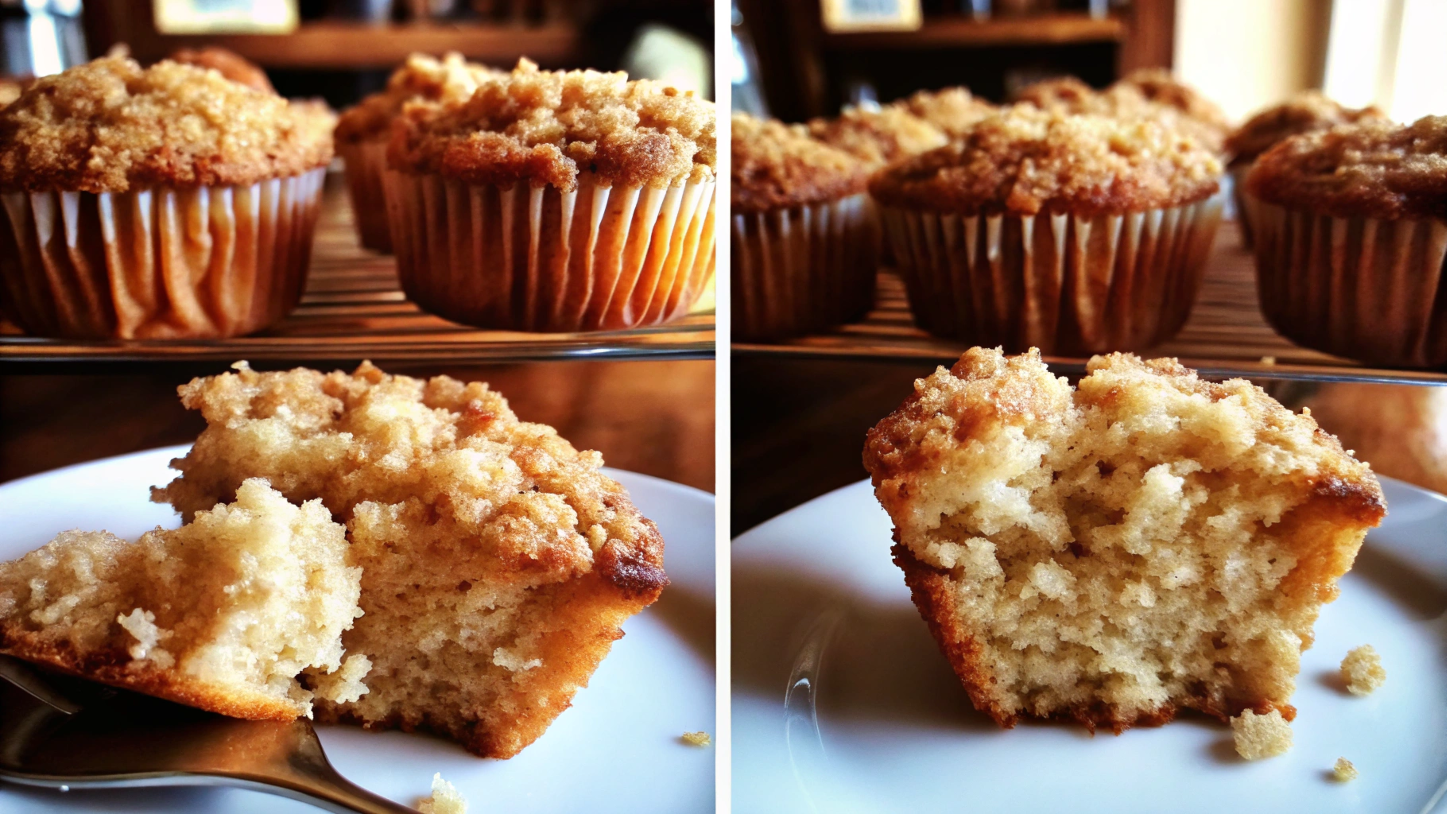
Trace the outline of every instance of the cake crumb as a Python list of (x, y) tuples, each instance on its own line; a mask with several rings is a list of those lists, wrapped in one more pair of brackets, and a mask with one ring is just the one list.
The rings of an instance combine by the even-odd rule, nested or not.
[(1243, 759), (1254, 760), (1277, 756), (1286, 753), (1292, 746), (1292, 731), (1278, 709), (1259, 716), (1250, 709), (1230, 721), (1236, 750)]
[(443, 779), (439, 773), (435, 773), (432, 782), (431, 795), (418, 801), (416, 806), (417, 810), (425, 814), (466, 814), (468, 807), (467, 801), (451, 783)]
[(1353, 695), (1366, 695), (1382, 686), (1386, 678), (1386, 672), (1381, 664), (1379, 655), (1371, 645), (1364, 645), (1350, 651), (1341, 663), (1341, 672), (1347, 688)]
[(1350, 761), (1343, 757), (1339, 757), (1336, 761), (1333, 768), (1332, 773), (1334, 779), (1339, 782), (1348, 782), (1357, 778), (1359, 775), (1358, 771)]
[(694, 732), (684, 732), (681, 739), (687, 744), (698, 747), (706, 747), (712, 744), (711, 736), (706, 731), (698, 731)]

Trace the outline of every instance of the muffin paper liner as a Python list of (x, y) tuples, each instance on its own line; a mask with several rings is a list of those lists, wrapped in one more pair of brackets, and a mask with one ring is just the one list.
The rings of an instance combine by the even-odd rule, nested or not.
[(1223, 211), (1223, 191), (1207, 199), (1186, 206), (1120, 215), (1081, 217), (1062, 214), (970, 216), (885, 208), (884, 221), (917, 324), (931, 333), (1018, 353), (1037, 346), (1044, 353), (1082, 354), (1146, 348), (1175, 336), (1189, 316)]
[(1253, 164), (1248, 162), (1230, 169), (1230, 173), (1232, 180), (1232, 194), (1236, 212), (1236, 218), (1240, 232), (1243, 246), (1250, 251), (1253, 245), (1253, 225), (1251, 221), (1251, 201), (1244, 190), (1245, 180), (1252, 168)]
[(377, 140), (337, 144), (337, 153), (343, 158), (349, 200), (359, 241), (362, 247), (389, 254), (393, 252), (384, 191), (384, 177), (387, 167), (386, 160), (387, 140)]
[(388, 170), (386, 174), (388, 210), (400, 279), (406, 294), (424, 309), (450, 320), (484, 328), (545, 332), (616, 330), (660, 323), (685, 315), (714, 274), (714, 185), (712, 181), (665, 188), (604, 186), (585, 173), (572, 193), (551, 187), (471, 185), (429, 174), (417, 175)]
[(1447, 256), (1447, 225), (1437, 220), (1382, 220), (1366, 218), (1338, 218), (1284, 207), (1253, 198), (1256, 263), (1260, 303), (1267, 320), (1286, 337), (1306, 347), (1376, 365), (1399, 367), (1436, 368), (1447, 366), (1447, 285), (1444, 281), (1444, 260)]
[(0, 201), (0, 311), (31, 335), (82, 338), (199, 338), (237, 336), (253, 332), (277, 322), (296, 305), (303, 290), (326, 170), (320, 168), (294, 177), (271, 179), (247, 186), (141, 190), (122, 193), (46, 192), (3, 192)]
[(880, 243), (880, 230), (877, 211), (869, 196), (860, 194), (833, 201), (761, 213), (740, 214), (732, 216), (731, 271), (732, 332), (739, 339), (758, 339), (807, 334), (861, 318), (873, 304)]

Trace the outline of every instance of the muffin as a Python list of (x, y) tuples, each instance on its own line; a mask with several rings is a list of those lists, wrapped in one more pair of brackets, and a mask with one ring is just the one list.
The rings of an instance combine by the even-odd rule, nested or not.
[(1321, 385), (1321, 389), (1306, 402), (1313, 416), (1324, 429), (1337, 435), (1342, 443), (1381, 474), (1447, 495), (1447, 387), (1412, 385), (1386, 385), (1355, 383), (1330, 383)]
[(1214, 128), (1223, 135), (1230, 131), (1231, 123), (1223, 110), (1193, 87), (1175, 79), (1168, 70), (1159, 68), (1148, 68), (1134, 71), (1117, 82), (1116, 86), (1131, 87), (1138, 91), (1149, 101), (1176, 109), (1186, 116)]
[(233, 503), (199, 510), (188, 524), (176, 530), (155, 529), (132, 544), (104, 532), (65, 531), (47, 545), (13, 562), (0, 563), (0, 652), (109, 684), (240, 718), (286, 720), (311, 715), (314, 696), (351, 699), (366, 691), (360, 680), (370, 667), (364, 657), (343, 654), (342, 635), (358, 614), (361, 571), (350, 564), (344, 530), (316, 500), (294, 506), (261, 480), (248, 480), (237, 489)]
[(736, 113), (731, 118), (731, 194), (732, 214), (731, 257), (733, 338), (746, 341), (807, 334), (859, 319), (873, 303), (880, 235), (877, 216), (865, 192), (870, 168), (852, 156), (779, 123)]
[(1020, 351), (1037, 346), (1046, 352), (1075, 354), (1147, 347), (1175, 335), (1188, 317), (1220, 218), (1219, 160), (1189, 137), (1151, 120), (1065, 114), (1017, 104), (981, 120), (961, 141), (894, 165), (872, 178), (869, 191), (882, 208), (886, 234), (918, 325), (930, 333)]
[(1374, 119), (1286, 138), (1258, 158), (1244, 185), (1253, 221), (1259, 298), (1266, 319), (1287, 338), (1306, 347), (1376, 365), (1399, 367), (1439, 368), (1447, 365), (1447, 285), (1442, 280), (1447, 247), (1447, 117), (1428, 116), (1406, 127)]
[(1353, 109), (1344, 107), (1317, 91), (1304, 91), (1286, 101), (1255, 114), (1231, 134), (1224, 145), (1231, 158), (1227, 168), (1232, 177), (1234, 196), (1244, 243), (1248, 249), (1252, 246), (1252, 231), (1246, 199), (1243, 190), (1245, 179), (1257, 157), (1282, 140), (1292, 135), (1329, 129), (1338, 125), (1354, 123), (1370, 119), (1386, 121), (1386, 116), (1376, 107)]
[(810, 121), (804, 128), (813, 138), (839, 149), (874, 167), (879, 167), (945, 144), (949, 139), (942, 130), (919, 116), (901, 107), (890, 106), (879, 109), (849, 108), (833, 119), (818, 118)]
[(448, 53), (440, 59), (415, 53), (392, 74), (384, 90), (366, 97), (357, 105), (343, 112), (338, 120), (335, 135), (336, 150), (343, 160), (350, 202), (359, 241), (363, 247), (384, 253), (392, 253), (392, 241), (387, 216), (383, 178), (386, 168), (386, 152), (391, 133), (391, 124), (408, 102), (418, 100), (467, 99), (482, 82), (498, 74), (492, 68), (466, 61), (459, 53)]
[(347, 529), (352, 563), (361, 568), (360, 619), (341, 638), (347, 652), (369, 659), (368, 692), (356, 699), (317, 701), (316, 718), (379, 728), (432, 731), (455, 740), (482, 757), (511, 757), (540, 736), (584, 685), (621, 633), (621, 623), (653, 602), (664, 588), (663, 544), (655, 525), (636, 510), (623, 487), (602, 473), (599, 453), (577, 451), (550, 427), (519, 421), (502, 396), (481, 383), (390, 376), (365, 363), (352, 374), (306, 370), (259, 374), (240, 363), (236, 372), (194, 381), (180, 389), (184, 405), (203, 414), (208, 426), (185, 457), (172, 462), (182, 475), (152, 496), (188, 516), (230, 496), (248, 478), (265, 477), (291, 501), (318, 499)]
[(169, 58), (173, 62), (213, 69), (229, 80), (239, 83), (260, 91), (275, 93), (275, 89), (264, 70), (237, 54), (227, 49), (214, 46), (209, 46), (200, 49), (182, 48), (171, 54)]
[(984, 100), (973, 96), (968, 89), (961, 87), (953, 87), (932, 91), (919, 91), (890, 106), (901, 108), (931, 124), (951, 138), (961, 137), (977, 122), (994, 111), (995, 106)]
[(402, 287), (423, 308), (451, 320), (485, 328), (546, 332), (618, 330), (665, 322), (684, 315), (711, 281), (714, 269), (715, 106), (688, 93), (648, 80), (629, 81), (624, 73), (542, 71), (525, 59), (508, 75), (486, 82), (466, 101), (409, 104), (394, 124), (388, 157), (387, 200)]
[(995, 350), (973, 347), (955, 365), (916, 382), (914, 394), (868, 434), (864, 457), (878, 498), (895, 525), (894, 553), (918, 608), (977, 708), (1008, 728), (1024, 717), (1059, 717), (1118, 732), (1133, 725), (1159, 725), (1190, 708), (1226, 721), (1246, 711), (1295, 717), (1290, 697), (1321, 606), (1336, 597), (1338, 578), (1349, 569), (1368, 529), (1379, 524), (1386, 511), (1378, 480), (1307, 416), (1294, 414), (1244, 379), (1211, 384), (1169, 358), (1146, 361), (1125, 353), (1093, 358), (1077, 388), (1050, 374), (1036, 351), (1010, 358)]
[[(1028, 86), (1017, 95), (1017, 101), (1049, 111), (1067, 114), (1089, 114), (1131, 119), (1150, 119), (1168, 128), (1182, 132), (1214, 153), (1222, 154), (1228, 127), (1217, 109), (1213, 115), (1214, 105), (1184, 86), (1158, 82), (1154, 86), (1144, 83), (1148, 76), (1141, 76), (1139, 82), (1122, 80), (1099, 92), (1073, 76), (1048, 80)], [(1192, 105), (1192, 100), (1199, 100), (1200, 104)]]
[(317, 105), (299, 104), (229, 81), (216, 71), (164, 60), (145, 70), (131, 59), (107, 57), (37, 80), (0, 117), (0, 310), (27, 333), (42, 336), (131, 339), (224, 337), (251, 333), (277, 322), (297, 304), (303, 290), (326, 166), (331, 157), (332, 115)]

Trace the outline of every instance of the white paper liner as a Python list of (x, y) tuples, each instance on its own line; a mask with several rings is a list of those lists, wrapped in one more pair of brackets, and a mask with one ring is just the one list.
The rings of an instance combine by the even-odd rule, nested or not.
[(739, 339), (763, 339), (808, 334), (859, 319), (868, 311), (874, 300), (880, 239), (877, 210), (867, 195), (860, 194), (833, 201), (761, 213), (736, 214), (732, 217), (731, 272), (732, 333)]
[(385, 254), (393, 253), (392, 243), (385, 202), (384, 177), (387, 168), (386, 159), (387, 141), (383, 139), (358, 142), (338, 143), (337, 151), (343, 160), (349, 200), (359, 241), (363, 247)]
[(1229, 169), (1232, 182), (1232, 192), (1238, 226), (1241, 234), (1243, 246), (1248, 250), (1252, 248), (1254, 231), (1251, 219), (1251, 202), (1245, 192), (1245, 180), (1254, 163), (1248, 162)]
[(590, 174), (580, 175), (576, 191), (563, 193), (553, 187), (470, 185), (436, 176), (386, 171), (388, 209), (400, 279), (407, 296), (428, 311), (453, 321), (485, 328), (542, 332), (617, 330), (665, 322), (685, 315), (714, 276), (714, 182), (692, 183), (663, 189), (598, 185)]
[(1261, 307), (1268, 321), (1287, 338), (1304, 346), (1375, 365), (1398, 367), (1440, 368), (1447, 365), (1447, 283), (1442, 279), (1447, 253), (1447, 225), (1437, 220), (1382, 220), (1366, 218), (1341, 218), (1289, 209), (1254, 198), (1255, 254)]
[(0, 192), (0, 310), (30, 335), (77, 338), (198, 338), (237, 336), (260, 330), (287, 315), (302, 295), (326, 169), (319, 168), (296, 177), (266, 180), (249, 186), (143, 190), (120, 193), (45, 192)]
[(885, 208), (884, 223), (918, 325), (931, 333), (1018, 353), (1037, 346), (1044, 353), (1082, 354), (1148, 348), (1177, 334), (1189, 316), (1222, 214), (1224, 192), (1182, 207), (1092, 218), (1045, 214), (1034, 216), (968, 216)]

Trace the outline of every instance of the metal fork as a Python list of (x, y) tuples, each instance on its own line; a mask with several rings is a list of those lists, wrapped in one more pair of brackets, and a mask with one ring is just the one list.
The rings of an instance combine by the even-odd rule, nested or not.
[(176, 786), (235, 786), (308, 802), (328, 811), (391, 814), (416, 811), (365, 790), (347, 781), (330, 766), (310, 721), (301, 718), (293, 722), (249, 721), (213, 714), (156, 698), (44, 672), (16, 659), (0, 657), (0, 780), (59, 789), (77, 789)]

